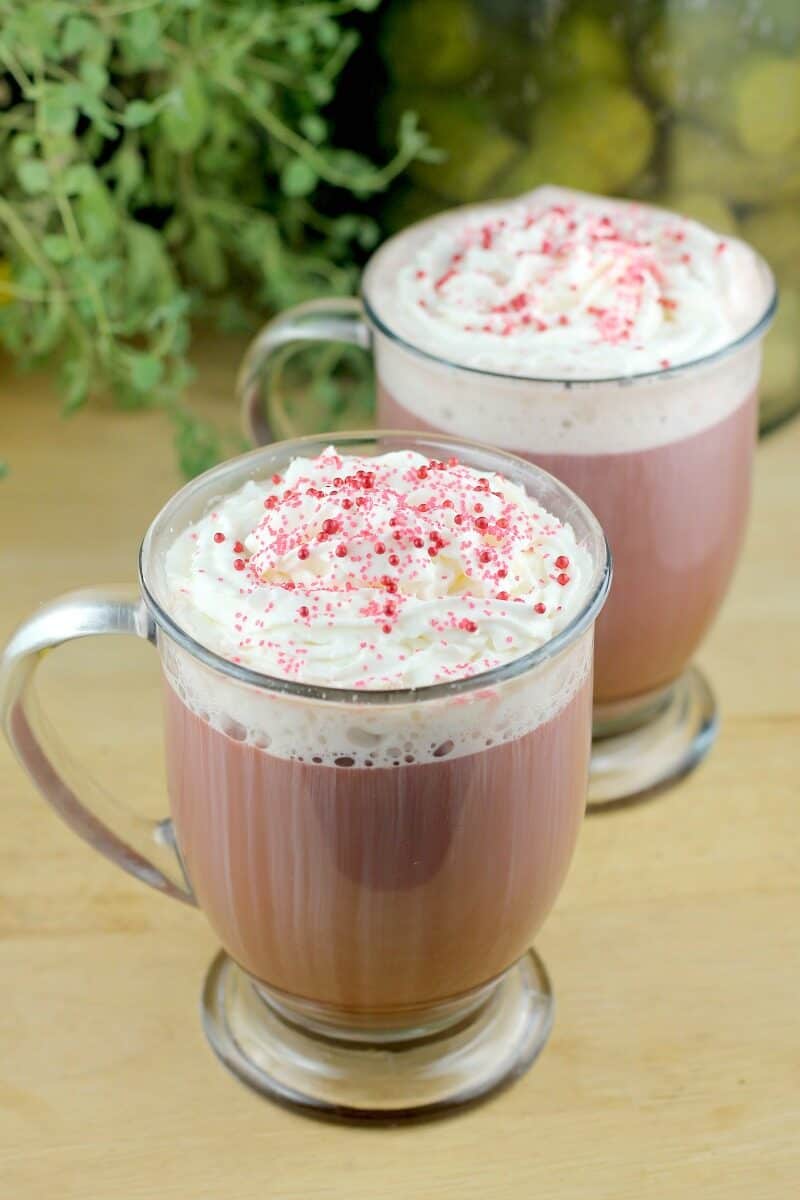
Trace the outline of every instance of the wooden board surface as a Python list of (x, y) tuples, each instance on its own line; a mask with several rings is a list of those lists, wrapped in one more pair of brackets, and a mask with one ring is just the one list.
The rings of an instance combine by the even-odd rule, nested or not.
[[(3, 743), (0, 756), (0, 1191), (1, 1200), (429, 1200), (506, 1200), (517, 1196), (565, 1200), (789, 1200), (800, 1188), (800, 902), (798, 890), (800, 783), (800, 421), (771, 437), (759, 450), (754, 513), (743, 561), (724, 611), (700, 658), (721, 699), (723, 730), (711, 759), (690, 779), (656, 802), (586, 823), (571, 876), (538, 944), (556, 985), (558, 1008), (555, 1033), (534, 1070), (512, 1089), (467, 1114), (415, 1128), (351, 1129), (310, 1121), (271, 1105), (243, 1088), (217, 1064), (201, 1033), (197, 999), (215, 941), (200, 914), (159, 897), (92, 853), (49, 813)], [(133, 580), (138, 542), (150, 518), (179, 483), (164, 422), (158, 415), (94, 410), (63, 423), (47, 381), (19, 378), (0, 362), (0, 452), (12, 469), (0, 486), (0, 638), (46, 597), (89, 583)], [(146, 646), (117, 641), (66, 648), (48, 662), (43, 683), (55, 719), (97, 776), (125, 801), (154, 816), (164, 810), (155, 655)], [(233, 421), (231, 352), (210, 347), (201, 377), (202, 401)]]

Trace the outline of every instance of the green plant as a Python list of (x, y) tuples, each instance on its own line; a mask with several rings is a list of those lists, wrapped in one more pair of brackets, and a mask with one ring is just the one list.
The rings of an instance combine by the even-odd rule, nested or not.
[(8, 263), (0, 288), (0, 340), (25, 364), (58, 359), (66, 412), (74, 411), (100, 390), (109, 389), (123, 406), (161, 406), (173, 420), (181, 464), (190, 475), (210, 464), (224, 450), (218, 432), (185, 407), (191, 315), (214, 313), (226, 328), (244, 328), (255, 313), (274, 310), (320, 292), (345, 293), (354, 286), (354, 258), (377, 241), (378, 227), (363, 211), (363, 200), (386, 187), (414, 156), (427, 155), (426, 140), (410, 114), (400, 120), (396, 155), (379, 167), (360, 154), (333, 144), (325, 110), (334, 96), (337, 77), (360, 39), (350, 15), (376, 8), (378, 0), (0, 0), (0, 241), (0, 254)]

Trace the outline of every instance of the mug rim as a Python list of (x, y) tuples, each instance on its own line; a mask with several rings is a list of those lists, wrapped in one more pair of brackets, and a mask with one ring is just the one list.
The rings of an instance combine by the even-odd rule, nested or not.
[[(150, 523), (139, 547), (138, 576), (143, 602), (158, 628), (203, 664), (242, 683), (265, 691), (327, 703), (334, 702), (361, 705), (396, 705), (448, 698), (493, 687), (528, 673), (557, 656), (593, 625), (607, 597), (613, 572), (611, 552), (604, 532), (593, 512), (576, 493), (543, 468), (519, 456), (473, 441), (435, 434), (428, 435), (388, 429), (345, 431), (336, 435), (312, 435), (270, 443), (220, 463), (184, 485), (170, 497)], [(315, 447), (318, 453), (333, 443), (338, 450), (349, 446), (377, 443), (386, 438), (400, 440), (409, 448), (421, 446), (451, 454), (463, 449), (507, 463), (555, 486), (558, 492), (575, 505), (600, 550), (587, 594), (577, 614), (559, 633), (532, 651), (479, 673), (456, 680), (413, 687), (373, 690), (300, 682), (264, 673), (233, 662), (212, 650), (188, 633), (157, 598), (149, 577), (150, 558), (157, 529), (181, 503), (233, 469), (281, 451), (287, 460)]]
[(762, 312), (750, 326), (735, 338), (712, 351), (687, 361), (643, 371), (602, 376), (576, 377), (561, 375), (530, 375), (476, 367), (439, 355), (422, 347), (398, 333), (379, 313), (369, 297), (369, 276), (377, 259), (390, 246), (413, 229), (435, 224), (448, 214), (461, 208), (486, 208), (485, 204), (456, 206), (407, 226), (382, 242), (370, 257), (362, 273), (359, 289), (359, 297), (369, 324), (389, 340), (415, 356), (455, 371), (462, 371), (475, 376), (521, 384), (541, 384), (561, 387), (566, 390), (613, 384), (624, 386), (648, 381), (672, 378), (682, 373), (721, 361), (761, 337), (773, 321), (779, 303), (779, 289), (776, 276), (767, 260), (750, 244), (737, 238), (728, 239), (741, 242), (753, 255), (769, 287), (768, 300)]

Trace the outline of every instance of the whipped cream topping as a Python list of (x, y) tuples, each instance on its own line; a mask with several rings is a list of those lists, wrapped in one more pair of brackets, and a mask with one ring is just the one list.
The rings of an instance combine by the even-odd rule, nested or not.
[(696, 360), (730, 343), (753, 326), (767, 306), (771, 285), (756, 255), (743, 242), (718, 235), (698, 223), (646, 205), (596, 197), (565, 189), (541, 188), (513, 202), (453, 211), (411, 228), (390, 240), (372, 260), (365, 279), (365, 293), (380, 317), (397, 335), (431, 353), (462, 365), (520, 376), (589, 379), (649, 372)]
[(218, 501), (207, 515), (177, 536), (166, 557), (166, 575), (173, 615), (196, 640), (230, 660), (266, 674), (314, 684), (373, 690), (423, 686), (473, 676), (539, 648), (568, 624), (585, 602), (593, 564), (570, 527), (556, 519), (520, 486), (496, 474), (483, 475), (451, 458), (443, 463), (406, 450), (373, 457), (340, 456), (332, 446), (316, 459), (295, 459), (282, 477), (250, 482)]

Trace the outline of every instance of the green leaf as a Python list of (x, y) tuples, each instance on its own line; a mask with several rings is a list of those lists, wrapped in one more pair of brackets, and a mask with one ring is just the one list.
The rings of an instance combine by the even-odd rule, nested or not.
[(142, 181), (144, 169), (142, 156), (131, 142), (127, 138), (126, 141), (108, 165), (106, 169), (108, 174), (116, 180), (115, 198), (118, 204), (127, 205), (131, 197)]
[(290, 197), (299, 197), (307, 195), (313, 191), (318, 181), (318, 177), (313, 167), (302, 158), (294, 158), (287, 163), (281, 173), (281, 187), (284, 194)]
[(131, 14), (127, 23), (127, 35), (133, 46), (138, 50), (146, 50), (159, 44), (161, 33), (161, 25), (158, 15), (153, 8), (137, 10)]
[(309, 75), (306, 81), (307, 88), (310, 94), (314, 100), (323, 105), (328, 103), (332, 100), (334, 92), (334, 87), (330, 80), (322, 75)]
[(71, 57), (87, 47), (93, 42), (96, 31), (96, 27), (93, 22), (79, 15), (72, 15), (66, 22), (63, 28), (61, 44), (61, 51), (66, 57)]
[(62, 234), (51, 234), (44, 237), (42, 241), (42, 248), (49, 259), (55, 263), (62, 264), (66, 262), (71, 258), (73, 253), (71, 244), (68, 238)]
[(192, 277), (206, 286), (210, 291), (216, 291), (224, 287), (228, 277), (227, 265), (224, 253), (219, 241), (212, 228), (207, 225), (200, 225), (183, 252)]
[(290, 27), (286, 35), (286, 43), (290, 53), (297, 58), (306, 58), (310, 55), (312, 48), (311, 34), (308, 30), (298, 27), (292, 28)]
[(63, 415), (71, 415), (87, 402), (89, 395), (89, 384), (92, 361), (90, 356), (78, 358), (71, 358), (66, 361), (62, 369), (61, 376), (64, 398), (62, 406)]
[(33, 133), (21, 132), (16, 135), (11, 143), (11, 154), (14, 160), (18, 162), (31, 157), (35, 156), (38, 143), (37, 139)]
[(62, 178), (62, 186), (65, 193), (70, 196), (80, 195), (84, 193), (96, 184), (96, 172), (88, 163), (77, 163), (67, 168)]
[(43, 310), (41, 306), (37, 309), (39, 314), (34, 334), (31, 340), (31, 347), (33, 354), (39, 358), (45, 357), (53, 352), (61, 341), (64, 334), (66, 322), (66, 302), (62, 294), (56, 293), (51, 303)]
[(68, 135), (72, 134), (76, 126), (78, 114), (76, 108), (67, 103), (60, 97), (53, 95), (42, 106), (43, 121), (46, 127), (54, 133)]
[(131, 363), (131, 382), (136, 390), (143, 393), (150, 392), (162, 379), (164, 370), (163, 363), (159, 358), (152, 354), (143, 353), (135, 356)]
[(315, 144), (323, 143), (328, 133), (328, 127), (326, 122), (318, 113), (307, 113), (300, 117), (299, 125), (302, 132), (308, 140)]
[(6, 478), (9, 473), (10, 469), (8, 464), (6, 460), (0, 458), (0, 479)]
[(205, 91), (196, 72), (188, 70), (183, 74), (180, 86), (172, 91), (167, 97), (165, 105), (160, 115), (160, 124), (169, 143), (179, 154), (187, 153), (195, 148), (206, 134), (208, 117), (208, 105)]
[(370, 250), (374, 248), (380, 239), (380, 230), (377, 223), (368, 219), (364, 219), (360, 224), (357, 236), (358, 243), (364, 250)]
[(104, 67), (94, 61), (83, 59), (80, 64), (79, 75), (84, 84), (95, 94), (100, 95), (108, 85), (108, 73)]
[(50, 178), (47, 168), (43, 162), (35, 159), (31, 159), (21, 162), (16, 169), (17, 176), (22, 187), (28, 194), (35, 195), (45, 193), (50, 188)]
[[(75, 211), (84, 237), (89, 248), (96, 253), (105, 249), (119, 233), (119, 220), (116, 208), (107, 189), (95, 175), (95, 185), (82, 193), (75, 203)], [(96, 262), (93, 267), (102, 269), (104, 263)]]
[(314, 28), (314, 35), (319, 45), (326, 48), (333, 48), (339, 43), (341, 36), (341, 31), (340, 27), (335, 21), (328, 19), (323, 19), (316, 24)]
[(121, 118), (124, 125), (129, 128), (140, 128), (150, 123), (157, 116), (158, 107), (142, 99), (135, 99), (128, 104)]

